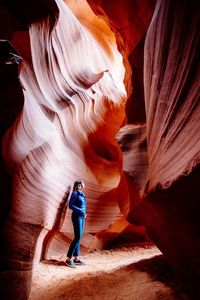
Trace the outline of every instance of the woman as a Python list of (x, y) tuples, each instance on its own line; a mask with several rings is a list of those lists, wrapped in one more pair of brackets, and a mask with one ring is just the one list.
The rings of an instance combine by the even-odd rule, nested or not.
[(80, 241), (83, 233), (84, 227), (84, 223), (86, 215), (86, 199), (85, 195), (82, 191), (84, 187), (84, 184), (82, 180), (78, 180), (74, 182), (74, 184), (73, 191), (70, 198), (69, 204), (69, 208), (72, 209), (72, 221), (74, 229), (74, 238), (70, 245), (69, 249), (67, 254), (66, 265), (70, 267), (76, 267), (76, 265), (83, 265), (84, 263), (80, 260), (79, 256), (80, 252)]

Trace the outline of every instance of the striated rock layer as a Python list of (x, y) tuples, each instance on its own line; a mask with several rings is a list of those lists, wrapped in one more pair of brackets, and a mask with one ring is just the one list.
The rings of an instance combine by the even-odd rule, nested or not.
[[(200, 279), (200, 264), (198, 255), (199, 249), (199, 232), (198, 217), (196, 213), (199, 209), (199, 193), (198, 189), (200, 178), (199, 174), (200, 144), (200, 126), (199, 117), (200, 111), (199, 90), (199, 32), (198, 28), (199, 20), (199, 5), (195, 2), (182, 1), (182, 3), (169, 1), (157, 1), (155, 11), (145, 39), (144, 58), (144, 98), (142, 93), (141, 82), (143, 61), (142, 57), (144, 38), (138, 39), (137, 47), (132, 50), (129, 43), (131, 34), (126, 31), (126, 38), (118, 37), (121, 20), (117, 22), (117, 17), (112, 15), (111, 8), (103, 1), (94, 1), (102, 7), (93, 7), (101, 14), (106, 14), (109, 19), (108, 21), (116, 34), (120, 51), (128, 57), (133, 73), (132, 77), (133, 91), (128, 100), (126, 106), (127, 124), (116, 134), (123, 153), (123, 172), (118, 188), (118, 201), (121, 210), (129, 221), (144, 225), (150, 237), (166, 255), (180, 278), (187, 280), (194, 279), (195, 283)], [(187, 268), (182, 267), (186, 264)]]
[[(198, 286), (200, 279), (200, 262), (198, 254), (200, 250), (198, 211), (200, 207), (199, 201), (200, 195), (199, 187), (200, 179), (199, 167), (200, 157), (200, 124), (199, 120), (200, 108), (199, 38), (199, 25), (198, 3), (183, 1), (182, 3), (170, 1), (157, 1), (155, 11), (145, 39), (144, 58), (144, 83), (146, 118), (146, 152), (147, 158), (142, 159), (142, 153), (145, 154), (145, 147), (139, 150), (139, 146), (142, 141), (141, 132), (136, 137), (130, 134), (133, 130), (130, 124), (121, 129), (118, 135), (122, 147), (124, 162), (124, 172), (119, 185), (119, 191), (125, 184), (126, 196), (121, 193), (119, 201), (122, 209), (130, 222), (144, 225), (151, 240), (156, 244), (169, 260), (179, 278), (188, 281), (192, 281)], [(133, 160), (129, 159), (133, 164), (129, 169), (126, 162), (127, 156), (132, 156)], [(144, 170), (145, 186), (140, 176)], [(135, 179), (136, 170), (138, 175)]]
[[(1, 289), (5, 299), (27, 299), (30, 292), (32, 272), (40, 259), (64, 259), (73, 234), (69, 211), (67, 204), (73, 181), (78, 178), (85, 180), (87, 200), (87, 220), (82, 245), (82, 251), (109, 246), (128, 238), (139, 241), (145, 236), (144, 225), (150, 238), (168, 258), (179, 277), (186, 280), (190, 277), (197, 283), (200, 279), (200, 263), (198, 254), (200, 249), (198, 217), (199, 205), (200, 114), (199, 87), (199, 25), (198, 4), (186, 1), (158, 0), (154, 11), (155, 1), (115, 1), (89, 0), (90, 8), (86, 1), (57, 0), (49, 3), (42, 1), (49, 9), (38, 15), (36, 9), (26, 15), (30, 28), (16, 21), (20, 30), (12, 35), (12, 42), (23, 60), (19, 70), (23, 96), (19, 87), (15, 96), (16, 100), (10, 120), (3, 119), (4, 126), (1, 132), (2, 142), (2, 174), (5, 184), (10, 173), (8, 188), (12, 183), (12, 198), (6, 203), (6, 188), (2, 207), (4, 243), (1, 253), (4, 263), (1, 275)], [(20, 15), (20, 10), (16, 10), (16, 16)], [(102, 17), (97, 17), (94, 12)]]
[[(120, 210), (117, 202), (116, 189), (120, 179), (121, 163), (121, 154), (115, 136), (124, 118), (124, 109), (126, 94), (123, 82), (125, 71), (122, 61), (122, 57), (117, 49), (114, 35), (105, 23), (98, 19), (92, 12), (86, 2), (79, 2), (82, 12), (87, 14), (88, 18), (87, 22), (82, 21), (79, 13), (80, 22), (72, 11), (62, 0), (56, 1), (59, 12), (34, 23), (30, 26), (29, 33), (23, 32), (16, 32), (13, 36), (13, 43), (23, 59), (20, 69), (20, 80), (23, 88), (24, 104), (22, 111), (4, 136), (2, 144), (2, 153), (7, 169), (13, 177), (13, 187), (12, 206), (10, 210), (5, 229), (5, 248), (4, 259), (6, 263), (5, 270), (1, 276), (5, 299), (27, 299), (30, 289), (32, 270), (39, 260), (45, 258), (65, 258), (68, 246), (72, 238), (72, 228), (70, 216), (70, 211), (66, 210), (67, 201), (73, 181), (79, 178), (83, 179), (86, 187), (85, 192), (87, 196), (87, 222), (85, 228), (85, 235), (82, 242), (83, 251), (91, 247), (94, 236), (98, 231), (105, 230), (112, 222), (117, 220)], [(97, 22), (90, 23), (90, 17)], [(16, 275), (17, 281), (12, 280)], [(22, 293), (22, 286), (26, 287)]]

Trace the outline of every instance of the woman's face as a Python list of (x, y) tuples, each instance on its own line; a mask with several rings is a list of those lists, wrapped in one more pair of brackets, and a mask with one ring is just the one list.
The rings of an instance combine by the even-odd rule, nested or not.
[(78, 184), (78, 187), (77, 187), (79, 191), (83, 189), (83, 184), (82, 183)]

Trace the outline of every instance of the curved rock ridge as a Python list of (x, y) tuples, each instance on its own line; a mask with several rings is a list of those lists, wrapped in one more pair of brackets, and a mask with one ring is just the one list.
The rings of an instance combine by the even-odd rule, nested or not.
[(149, 192), (158, 188), (164, 189), (169, 187), (181, 176), (189, 174), (200, 162), (200, 124), (199, 120), (200, 110), (200, 82), (198, 46), (199, 40), (199, 23), (198, 4), (194, 2), (190, 3), (185, 1), (183, 7), (178, 3), (173, 3), (170, 1), (157, 1), (156, 9), (151, 23), (148, 30), (145, 42), (144, 57), (144, 76), (145, 98), (147, 125), (147, 139), (148, 147), (149, 167), (147, 179), (146, 192)]
[(154, 0), (127, 1), (121, 0), (108, 1), (100, 0), (87, 0), (94, 12), (105, 20), (115, 34), (118, 48), (123, 57), (123, 61), (126, 71), (124, 81), (126, 88), (128, 99), (126, 106), (126, 113), (127, 123), (146, 122), (144, 103), (143, 70), (144, 42), (145, 36), (154, 11), (156, 1)]
[[(85, 247), (89, 248), (95, 233), (108, 227), (117, 217), (119, 213), (119, 208), (115, 191), (120, 179), (121, 163), (121, 152), (115, 138), (124, 118), (124, 108), (126, 97), (126, 93), (123, 81), (125, 72), (121, 54), (118, 52), (114, 35), (110, 31), (109, 44), (106, 39), (108, 35), (101, 31), (101, 44), (86, 23), (82, 24), (62, 0), (56, 0), (59, 12), (56, 18), (49, 17), (31, 25), (29, 31), (29, 37), (23, 33), (16, 33), (18, 50), (24, 59), (20, 71), (20, 78), (24, 94), (24, 104), (23, 109), (16, 121), (6, 134), (3, 140), (3, 155), (8, 169), (14, 177), (12, 206), (6, 231), (7, 237), (7, 252), (6, 257), (11, 269), (25, 271), (24, 276), (28, 286), (31, 274), (27, 273), (39, 259), (52, 257), (49, 248), (53, 247), (57, 239), (62, 243), (56, 248), (57, 258), (66, 253), (68, 245), (72, 237), (72, 230), (69, 210), (66, 218), (66, 204), (73, 181), (78, 178), (83, 178), (86, 187), (85, 191), (87, 198), (87, 221), (85, 229)], [(102, 25), (102, 19), (100, 25), (105, 27), (105, 32), (109, 30), (106, 24)], [(88, 7), (88, 16), (93, 13)], [(26, 52), (30, 48), (31, 53)]]

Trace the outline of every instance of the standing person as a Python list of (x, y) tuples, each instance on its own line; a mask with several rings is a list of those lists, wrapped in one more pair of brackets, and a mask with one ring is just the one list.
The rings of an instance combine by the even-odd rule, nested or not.
[(80, 242), (84, 229), (84, 225), (86, 214), (86, 199), (85, 195), (82, 191), (84, 188), (84, 184), (82, 180), (78, 180), (74, 182), (73, 191), (70, 197), (69, 206), (70, 209), (72, 209), (72, 221), (74, 229), (74, 238), (70, 245), (69, 249), (67, 254), (66, 265), (70, 267), (76, 267), (76, 265), (81, 265), (85, 264), (80, 260), (79, 256), (80, 254)]

